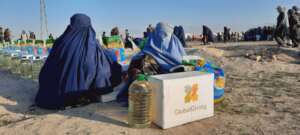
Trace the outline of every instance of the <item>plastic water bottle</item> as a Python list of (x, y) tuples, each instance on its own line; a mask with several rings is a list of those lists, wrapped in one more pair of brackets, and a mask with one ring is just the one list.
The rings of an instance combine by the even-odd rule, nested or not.
[(20, 74), (21, 72), (20, 63), (21, 65), (21, 59), (18, 57), (13, 57), (11, 61), (11, 72), (14, 74)]
[(39, 74), (44, 63), (44, 61), (42, 60), (35, 60), (34, 62), (33, 60), (32, 69), (32, 76), (31, 74), (32, 80), (37, 81), (38, 81), (39, 75)]
[(128, 118), (128, 123), (130, 127), (137, 128), (145, 128), (150, 126), (151, 122), (150, 112), (151, 100), (151, 87), (149, 83), (147, 82), (145, 78), (146, 78), (145, 75), (138, 75), (137, 79), (131, 85), (129, 89), (129, 99)]
[(32, 78), (32, 64), (31, 60), (21, 60), (21, 77), (26, 78), (24, 79), (28, 79)]
[(9, 70), (10, 66), (9, 68), (11, 59), (10, 54), (5, 54), (4, 56), (3, 65), (3, 69), (8, 70)]

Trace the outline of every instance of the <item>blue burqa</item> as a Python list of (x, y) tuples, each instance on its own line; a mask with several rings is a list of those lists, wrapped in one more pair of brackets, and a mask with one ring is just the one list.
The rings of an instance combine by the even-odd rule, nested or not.
[[(159, 74), (163, 74), (175, 72), (180, 71), (177, 69), (183, 69), (182, 60), (184, 55), (186, 54), (184, 49), (181, 43), (177, 37), (173, 34), (173, 28), (169, 25), (165, 23), (158, 23), (154, 32), (150, 34), (149, 38), (145, 46), (142, 51), (133, 57), (132, 61), (138, 60), (142, 58), (146, 55), (150, 55), (156, 62), (159, 66), (160, 70)], [(130, 77), (129, 78), (124, 84), (119, 93), (117, 97), (117, 100), (121, 102), (127, 102), (128, 96), (128, 89), (131, 84), (134, 80), (136, 78)]]
[(63, 34), (56, 40), (52, 49), (40, 73), (39, 80), (39, 90), (35, 100), (37, 105), (44, 108), (53, 109), (57, 109), (65, 106), (66, 100), (79, 98), (82, 95), (89, 95), (86, 93), (92, 93), (100, 95), (108, 93), (113, 91), (113, 87), (117, 86), (121, 81), (121, 66), (112, 60), (109, 53), (100, 46), (96, 40), (95, 32), (91, 25), (91, 21), (89, 17), (83, 14), (76, 14), (71, 17), (71, 23)]
[(155, 30), (150, 36), (142, 52), (143, 53), (147, 54), (153, 57), (159, 65), (162, 71), (162, 73), (169, 73), (180, 67), (182, 67), (182, 59), (184, 55), (186, 55), (185, 51), (182, 44), (178, 38), (173, 34), (173, 28), (169, 25), (165, 23), (161, 22), (159, 23), (158, 23)]

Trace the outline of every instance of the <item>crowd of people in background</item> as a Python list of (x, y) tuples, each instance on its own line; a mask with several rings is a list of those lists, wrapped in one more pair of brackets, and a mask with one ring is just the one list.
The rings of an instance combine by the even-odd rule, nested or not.
[[(277, 22), (276, 26), (266, 26), (251, 28), (245, 32), (232, 32), (228, 26), (224, 26), (224, 31), (215, 33), (207, 26), (203, 24), (202, 30), (202, 34), (194, 35), (186, 34), (184, 30), (183, 26), (179, 25), (174, 27), (173, 32), (185, 48), (187, 46), (185, 41), (201, 41), (205, 45), (209, 44), (213, 42), (225, 42), (252, 41), (271, 41), (275, 39), (280, 46), (288, 46), (297, 47), (300, 42), (300, 15), (298, 7), (294, 6), (287, 11), (284, 7), (278, 6), (277, 10), (279, 14), (277, 18)], [(139, 42), (145, 42), (145, 40), (151, 36), (150, 33), (153, 33), (155, 29), (154, 29), (150, 23), (146, 29), (141, 38), (135, 38), (131, 36), (128, 29), (125, 30), (125, 38), (121, 35), (118, 27), (114, 27), (111, 31), (110, 36), (114, 36), (118, 35), (121, 38), (125, 48), (133, 48), (133, 43), (139, 44)], [(0, 29), (0, 42), (11, 42), (11, 33), (8, 28), (4, 30), (1, 26)], [(23, 30), (20, 36), (19, 40), (36, 40), (36, 36), (34, 32), (29, 31), (29, 37), (25, 30)], [(104, 31), (99, 39), (102, 44), (103, 38), (108, 37)], [(54, 40), (53, 36), (51, 33), (48, 38)]]
[(244, 40), (247, 41), (269, 41), (273, 40), (274, 27), (270, 26), (266, 26), (262, 27), (252, 28), (245, 32), (244, 35)]
[[(11, 32), (9, 28), (7, 28), (4, 30), (1, 26), (0, 28), (0, 43), (5, 44), (5, 43), (8, 44), (12, 43), (13, 41)], [(16, 40), (17, 41), (21, 41), (22, 43), (22, 41), (26, 42), (30, 40), (33, 41), (38, 40), (35, 33), (31, 31), (28, 32), (28, 33), (24, 30), (23, 29), (20, 35)], [(50, 40), (54, 42), (55, 39), (54, 38), (52, 34), (50, 32), (50, 34), (47, 40)]]
[(205, 46), (211, 42), (224, 42), (251, 41), (272, 41), (275, 39), (279, 45), (280, 46), (285, 46), (298, 47), (300, 43), (300, 14), (298, 6), (294, 6), (286, 12), (284, 7), (278, 6), (277, 10), (279, 14), (277, 18), (277, 22), (276, 26), (265, 26), (253, 28), (251, 28), (245, 32), (231, 32), (230, 28), (226, 26), (224, 26), (224, 31), (215, 33), (211, 30), (208, 26), (204, 25), (202, 30), (202, 34), (200, 35), (187, 35), (186, 40), (189, 41), (202, 41)]
[(224, 31), (215, 33), (207, 26), (205, 25), (203, 25), (202, 30), (202, 34), (198, 35), (187, 35), (186, 38), (187, 41), (199, 41), (203, 42), (203, 45), (207, 45), (214, 42), (225, 42), (223, 43), (229, 42), (248, 41), (269, 41), (273, 40), (274, 27), (272, 26), (265, 26), (261, 27), (253, 28), (250, 29), (245, 32), (232, 32), (230, 28), (228, 26), (224, 26)]
[[(124, 47), (125, 48), (133, 49), (136, 46), (140, 46), (141, 42), (144, 42), (144, 44), (146, 40), (152, 36), (154, 36), (150, 34), (153, 33), (155, 31), (151, 24), (149, 24), (144, 33), (143, 31), (143, 37), (135, 37), (131, 36), (129, 30), (127, 29), (125, 29), (125, 38), (123, 38), (123, 35), (119, 33), (119, 28), (117, 27), (112, 28), (110, 37), (115, 36), (119, 36)], [(185, 34), (183, 26), (179, 25), (173, 28), (173, 34), (176, 36), (183, 46), (184, 47), (186, 47), (186, 41)], [(107, 36), (105, 31), (104, 31), (101, 36), (99, 42), (101, 44), (106, 44), (102, 41), (106, 40), (104, 39), (110, 36)]]

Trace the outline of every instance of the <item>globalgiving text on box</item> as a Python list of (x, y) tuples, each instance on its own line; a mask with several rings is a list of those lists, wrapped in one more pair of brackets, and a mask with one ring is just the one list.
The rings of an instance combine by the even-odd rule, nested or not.
[(186, 107), (179, 109), (175, 109), (174, 113), (176, 114), (174, 115), (179, 115), (187, 113), (192, 112), (203, 110), (206, 110), (207, 109), (207, 105), (191, 105), (193, 106)]

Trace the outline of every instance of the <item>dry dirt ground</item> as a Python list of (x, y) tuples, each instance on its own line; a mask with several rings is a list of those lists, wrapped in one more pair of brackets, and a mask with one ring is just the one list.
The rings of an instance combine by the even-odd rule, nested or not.
[[(0, 134), (7, 135), (15, 134), (20, 135), (31, 135), (40, 134), (44, 135), (77, 134), (81, 134), (85, 135), (92, 134), (115, 135), (149, 135), (165, 134), (176, 135), (206, 135), (213, 134), (262, 135), (266, 134), (277, 135), (299, 135), (300, 129), (300, 58), (297, 54), (299, 50), (290, 48), (282, 49), (278, 49), (273, 42), (245, 42), (243, 43), (238, 43), (216, 44), (208, 46), (198, 46), (197, 43), (190, 43), (194, 47), (187, 49), (188, 54), (200, 55), (214, 61), (223, 67), (226, 73), (226, 93), (224, 102), (215, 106), (215, 116), (210, 118), (194, 122), (177, 127), (165, 130), (160, 129), (153, 124), (151, 128), (143, 129), (132, 129), (127, 127), (126, 122), (127, 108), (122, 107), (116, 103), (98, 103), (76, 108), (71, 108), (59, 111), (54, 111), (44, 110), (33, 106), (38, 83), (27, 80), (21, 79), (17, 76), (13, 75), (6, 71), (0, 70)], [(257, 56), (262, 57), (257, 60)]]

